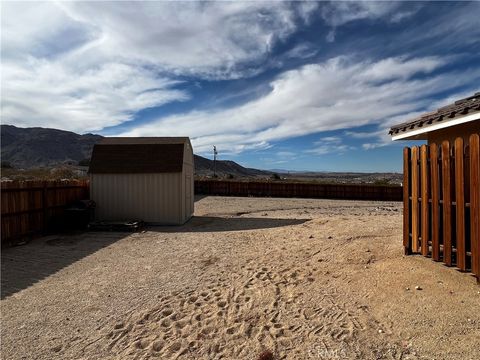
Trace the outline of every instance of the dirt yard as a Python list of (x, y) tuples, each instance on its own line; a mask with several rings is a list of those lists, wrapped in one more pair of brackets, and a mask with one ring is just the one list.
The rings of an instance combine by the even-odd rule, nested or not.
[(86, 233), (64, 236), (50, 236), (2, 252), (2, 359), (244, 359), (257, 360), (262, 352), (271, 351), (276, 359), (480, 359), (480, 288), (471, 275), (459, 272), (420, 256), (404, 257), (401, 244), (402, 216), (401, 203), (358, 202), (320, 200), (206, 197), (197, 199), (195, 217), (184, 226), (150, 228), (141, 233)]

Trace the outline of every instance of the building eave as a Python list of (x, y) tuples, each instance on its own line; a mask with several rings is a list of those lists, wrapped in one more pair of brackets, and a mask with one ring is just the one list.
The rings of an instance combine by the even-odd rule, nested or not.
[(423, 136), (421, 136), (430, 132), (462, 124), (478, 120), (480, 120), (480, 112), (476, 112), (465, 116), (457, 117), (451, 120), (438, 123), (427, 126), (420, 128), (413, 129), (409, 131), (405, 131), (404, 133), (392, 135), (392, 141), (401, 140), (419, 140), (427, 138)]

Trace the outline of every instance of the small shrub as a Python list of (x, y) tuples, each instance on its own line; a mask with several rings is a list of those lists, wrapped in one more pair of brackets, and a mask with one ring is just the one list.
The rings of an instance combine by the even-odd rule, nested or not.
[(88, 158), (86, 159), (81, 160), (78, 162), (78, 166), (89, 166), (90, 162), (90, 159)]
[(269, 350), (263, 350), (259, 355), (258, 360), (274, 360), (274, 354)]
[(76, 174), (71, 169), (63, 167), (61, 168), (56, 168), (51, 170), (50, 177), (53, 179), (71, 179), (76, 178)]
[(379, 179), (375, 180), (373, 184), (376, 185), (391, 185), (390, 183), (390, 179), (385, 178), (383, 179)]

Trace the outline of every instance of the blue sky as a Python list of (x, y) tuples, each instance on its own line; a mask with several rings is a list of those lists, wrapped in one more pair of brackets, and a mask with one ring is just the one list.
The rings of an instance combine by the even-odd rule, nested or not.
[(257, 168), (323, 171), (401, 171), (401, 149), (406, 143), (392, 143), (387, 133), (389, 126), (410, 119), (480, 90), (480, 2), (235, 2), (100, 2), (2, 2), (2, 97), (2, 123), (26, 127), (38, 126), (113, 136), (190, 136), (197, 154), (211, 156), (212, 145), (217, 145), (221, 159), (232, 159), (244, 165)]

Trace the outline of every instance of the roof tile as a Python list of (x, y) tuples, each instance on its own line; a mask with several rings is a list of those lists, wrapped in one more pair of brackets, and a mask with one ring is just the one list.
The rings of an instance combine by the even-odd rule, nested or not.
[(469, 97), (455, 101), (454, 103), (440, 108), (438, 110), (426, 113), (410, 121), (393, 126), (388, 133), (391, 135), (397, 134), (400, 132), (405, 132), (417, 128), (434, 124), (434, 123), (452, 119), (474, 112), (480, 111), (480, 92), (476, 92), (475, 94)]

